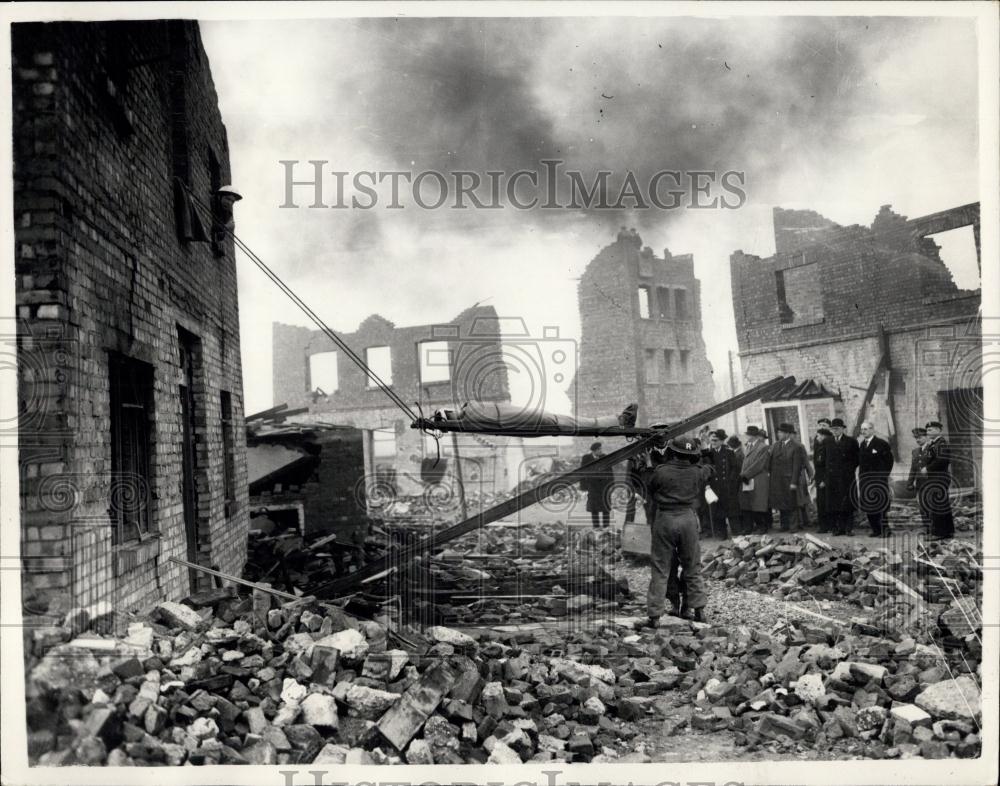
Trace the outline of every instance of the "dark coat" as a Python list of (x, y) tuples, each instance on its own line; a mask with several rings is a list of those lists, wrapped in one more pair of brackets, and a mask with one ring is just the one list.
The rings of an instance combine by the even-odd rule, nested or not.
[[(794, 440), (780, 441), (771, 446), (769, 471), (770, 475), (769, 496), (769, 504), (771, 508), (779, 510), (793, 510), (800, 506), (799, 487), (803, 478), (803, 469), (807, 462), (807, 456), (804, 446)], [(792, 484), (796, 485), (796, 489), (789, 488)]]
[(854, 510), (852, 492), (855, 482), (855, 471), (858, 465), (858, 444), (856, 440), (844, 434), (839, 441), (834, 437), (828, 437), (821, 445), (825, 463), (826, 505), (828, 511), (848, 513)]
[(951, 484), (950, 461), (950, 449), (946, 440), (942, 436), (934, 440), (926, 443), (924, 447), (922, 464), (926, 472), (918, 472), (916, 479), (916, 488), (926, 496), (932, 497), (937, 508), (945, 512), (951, 509), (948, 491)]
[[(825, 452), (822, 447), (824, 443), (820, 443), (814, 440), (813, 457), (814, 481), (816, 493), (816, 507), (825, 513), (827, 493), (826, 482), (827, 477)], [(831, 438), (826, 437), (827, 441)]]
[(923, 446), (916, 446), (911, 453), (911, 461), (907, 484), (908, 488), (912, 489), (916, 489), (919, 481), (923, 478), (921, 471), (926, 465), (926, 452)]
[(769, 471), (770, 447), (761, 439), (751, 448), (748, 443), (744, 443), (745, 456), (740, 472), (741, 477), (754, 481), (754, 488), (749, 491), (741, 490), (739, 496), (741, 510), (747, 511), (764, 512), (769, 511)]
[(858, 493), (859, 509), (866, 513), (887, 513), (890, 505), (889, 475), (894, 464), (894, 459), (888, 441), (875, 436), (866, 447), (863, 439), (859, 444), (859, 473), (858, 477), (859, 487)]
[[(611, 492), (614, 482), (613, 468), (609, 467), (603, 470), (587, 473), (580, 482), (581, 489), (587, 493), (586, 511), (591, 512), (611, 512)], [(596, 460), (591, 453), (586, 453), (581, 460), (580, 466), (582, 469)]]
[(704, 452), (707, 463), (713, 468), (713, 474), (709, 486), (718, 498), (718, 504), (727, 516), (736, 516), (740, 513), (739, 500), (739, 464), (735, 454), (728, 446), (722, 445), (718, 450), (710, 449)]

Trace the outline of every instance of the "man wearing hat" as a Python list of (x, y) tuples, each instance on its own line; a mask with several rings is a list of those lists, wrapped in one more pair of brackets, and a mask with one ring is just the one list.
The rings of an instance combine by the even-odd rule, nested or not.
[(853, 535), (854, 511), (853, 492), (859, 452), (857, 441), (845, 434), (845, 424), (841, 418), (834, 418), (831, 423), (832, 437), (823, 442), (825, 469), (826, 507), (834, 535)]
[(651, 457), (642, 478), (655, 504), (655, 514), (651, 527), (651, 572), (647, 598), (648, 625), (655, 628), (664, 611), (665, 600), (669, 599), (672, 605), (671, 614), (703, 622), (703, 608), (707, 601), (701, 570), (698, 520), (695, 508), (705, 482), (711, 478), (712, 468), (701, 463), (700, 447), (695, 439), (678, 437), (669, 442), (666, 452), (666, 461), (654, 467)]
[(919, 473), (918, 487), (925, 496), (930, 515), (932, 540), (951, 539), (954, 534), (954, 522), (949, 493), (950, 481), (950, 460), (949, 445), (942, 435), (943, 425), (937, 421), (930, 421), (925, 426), (927, 434), (927, 441), (924, 448), (925, 452), (924, 466)]
[(876, 435), (874, 425), (871, 421), (865, 421), (860, 426), (858, 488), (859, 507), (868, 517), (872, 537), (886, 537), (891, 534), (889, 528), (883, 525), (884, 516), (889, 512), (890, 504), (889, 475), (894, 464), (894, 459), (889, 443)]
[(779, 511), (780, 528), (783, 533), (791, 530), (795, 520), (795, 516), (800, 506), (799, 490), (803, 468), (807, 462), (805, 448), (793, 438), (797, 430), (790, 423), (781, 423), (778, 427), (778, 440), (770, 448), (769, 471), (769, 507)]
[(813, 441), (813, 454), (814, 478), (816, 493), (816, 504), (818, 523), (818, 532), (825, 533), (830, 532), (830, 523), (827, 511), (826, 501), (827, 497), (825, 456), (823, 448), (824, 442), (832, 437), (831, 429), (824, 427), (819, 427)]
[(702, 452), (708, 464), (712, 467), (713, 473), (709, 486), (717, 499), (709, 505), (711, 525), (714, 535), (722, 539), (727, 538), (727, 524), (734, 534), (739, 531), (738, 519), (740, 515), (739, 498), (739, 467), (735, 454), (726, 444), (727, 434), (722, 428), (708, 434), (708, 449)]
[[(591, 513), (592, 524), (595, 529), (609, 526), (610, 502), (611, 489), (614, 481), (613, 469), (609, 467), (599, 471), (588, 472), (580, 483), (581, 489), (587, 493), (586, 509)], [(593, 443), (590, 447), (590, 452), (582, 457), (580, 467), (583, 468), (604, 456), (602, 449), (602, 443), (598, 441)]]
[(931, 521), (930, 514), (930, 508), (926, 496), (927, 483), (922, 483), (923, 477), (921, 471), (926, 465), (926, 452), (924, 448), (927, 441), (927, 430), (922, 427), (916, 427), (911, 430), (917, 445), (911, 452), (911, 463), (906, 488), (917, 493), (918, 504), (924, 528), (925, 534), (929, 534)]
[(739, 498), (743, 528), (742, 534), (748, 534), (754, 531), (765, 532), (771, 527), (771, 512), (769, 506), (769, 477), (770, 449), (764, 440), (760, 429), (756, 426), (746, 426), (744, 448), (744, 459), (740, 474), (741, 487)]

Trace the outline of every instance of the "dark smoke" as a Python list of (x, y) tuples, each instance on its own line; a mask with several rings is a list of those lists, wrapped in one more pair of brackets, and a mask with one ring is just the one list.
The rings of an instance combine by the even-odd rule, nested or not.
[[(835, 155), (839, 130), (870, 94), (865, 72), (878, 60), (883, 44), (899, 40), (915, 23), (911, 20), (880, 18), (794, 18), (765, 20), (611, 19), (383, 19), (366, 21), (361, 25), (371, 47), (355, 80), (360, 104), (344, 110), (359, 115), (369, 142), (403, 168), (476, 171), (538, 169), (543, 158), (559, 158), (591, 177), (597, 169), (612, 169), (613, 194), (628, 169), (644, 184), (658, 169), (746, 171), (749, 191), (761, 188), (794, 165), (801, 155)], [(663, 211), (635, 211), (632, 223), (664, 222)], [(553, 214), (535, 210), (530, 218), (543, 221)], [(601, 211), (610, 223), (622, 217)]]

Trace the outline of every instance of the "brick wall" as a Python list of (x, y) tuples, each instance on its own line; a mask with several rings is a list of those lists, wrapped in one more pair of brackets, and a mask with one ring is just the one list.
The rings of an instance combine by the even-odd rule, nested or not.
[[(631, 401), (639, 404), (639, 425), (682, 419), (714, 403), (714, 386), (702, 336), (700, 283), (694, 276), (692, 255), (673, 255), (666, 249), (662, 258), (657, 258), (634, 231), (621, 231), (614, 242), (600, 251), (584, 272), (579, 285), (579, 306), (581, 318), (580, 364), (576, 379), (576, 413), (593, 417), (617, 414)], [(639, 286), (649, 288), (650, 310), (648, 319), (640, 315)], [(646, 351), (651, 349), (658, 369), (658, 382), (650, 379), (646, 371)], [(673, 374), (665, 374), (664, 351), (671, 351)], [(688, 373), (680, 373), (680, 351), (688, 352)], [(677, 292), (682, 292), (684, 316), (677, 314)], [(662, 316), (659, 292), (668, 294)]]
[[(199, 198), (210, 204), (212, 188), (229, 181), (228, 147), (207, 60), (195, 22), (150, 22), (25, 24), (13, 25), (14, 197), (20, 369), (19, 392), (27, 404), (21, 419), (23, 553), (58, 558), (25, 564), (26, 597), (37, 606), (107, 600), (123, 611), (147, 606), (165, 597), (180, 597), (190, 591), (187, 571), (166, 561), (169, 556), (187, 557), (182, 488), (179, 327), (197, 339), (192, 390), (197, 499), (197, 561), (238, 574), (245, 558), (247, 501), (236, 273), (231, 239), (223, 241), (215, 254), (209, 242), (183, 242), (178, 235), (173, 177), (179, 175)], [(111, 476), (109, 351), (119, 353), (152, 366), (152, 422), (150, 428), (150, 535), (142, 542), (112, 546), (109, 512), (115, 480)], [(229, 518), (225, 516), (221, 390), (231, 393), (236, 500)], [(212, 156), (219, 166), (213, 185)]]
[[(367, 348), (389, 346), (391, 359), (391, 388), (412, 408), (417, 401), (428, 418), (437, 408), (458, 406), (467, 401), (510, 401), (507, 373), (503, 355), (499, 320), (494, 308), (479, 306), (467, 309), (449, 323), (401, 327), (376, 314), (366, 318), (355, 332), (338, 334), (345, 344), (363, 360)], [(395, 434), (395, 458), (383, 458), (371, 463), (395, 469), (401, 494), (422, 493), (424, 486), (419, 476), (422, 459), (436, 455), (419, 431), (411, 428), (409, 419), (380, 388), (369, 384), (369, 378), (322, 331), (276, 323), (272, 324), (274, 402), (309, 408), (309, 417), (366, 430), (391, 429)], [(447, 341), (450, 360), (450, 380), (439, 382), (423, 382), (420, 378), (418, 346), (425, 341)], [(310, 375), (310, 356), (337, 350), (337, 390), (322, 388), (325, 395), (315, 395), (317, 385)], [(464, 438), (459, 453), (476, 456), (482, 464), (484, 450)], [(489, 475), (503, 472), (502, 463), (489, 462)], [(450, 436), (441, 444), (448, 450)]]
[[(836, 394), (835, 409), (850, 427), (854, 424), (879, 357), (878, 330), (884, 328), (889, 342), (893, 412), (897, 433), (897, 460), (908, 457), (914, 442), (909, 430), (930, 420), (948, 420), (942, 396), (949, 390), (974, 390), (982, 386), (981, 352), (980, 291), (957, 289), (934, 243), (923, 235), (972, 224), (978, 237), (979, 210), (976, 204), (910, 220), (883, 206), (870, 227), (823, 227), (824, 218), (808, 211), (775, 211), (776, 240), (781, 238), (790, 213), (808, 213), (823, 241), (793, 243), (787, 233), (778, 247), (786, 250), (766, 259), (736, 251), (731, 258), (733, 296), (744, 389), (778, 375), (794, 375), (801, 381), (811, 377)], [(821, 318), (783, 324), (774, 271), (799, 271), (806, 266), (818, 284), (819, 302), (809, 305), (822, 311)], [(760, 404), (744, 409), (741, 423), (763, 423)], [(970, 435), (953, 434), (960, 440)]]

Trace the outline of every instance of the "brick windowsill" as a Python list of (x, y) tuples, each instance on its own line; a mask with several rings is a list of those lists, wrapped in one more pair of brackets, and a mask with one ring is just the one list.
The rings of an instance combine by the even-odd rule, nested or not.
[(782, 323), (780, 326), (782, 331), (814, 326), (817, 325), (821, 325), (825, 323), (825, 318), (821, 318), (810, 322)]
[(160, 553), (160, 534), (151, 534), (142, 541), (132, 541), (114, 547), (112, 552), (114, 560), (113, 565), (113, 572), (116, 577), (124, 575), (146, 564)]

